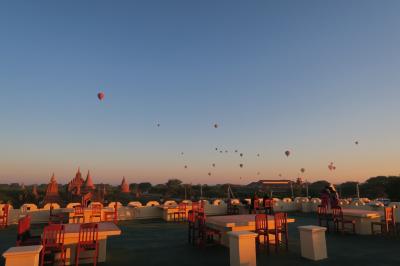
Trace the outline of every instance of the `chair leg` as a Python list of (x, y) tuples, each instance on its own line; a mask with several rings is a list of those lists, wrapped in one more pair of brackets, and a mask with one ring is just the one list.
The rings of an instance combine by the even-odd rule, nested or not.
[(42, 250), (41, 253), (41, 258), (40, 265), (43, 266), (44, 264), (44, 258), (45, 250)]
[(76, 249), (75, 260), (75, 265), (78, 266), (79, 264), (79, 247), (78, 245)]

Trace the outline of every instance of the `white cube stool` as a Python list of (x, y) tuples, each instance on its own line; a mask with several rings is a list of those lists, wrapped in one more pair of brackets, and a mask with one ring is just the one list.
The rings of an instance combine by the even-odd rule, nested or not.
[(257, 234), (249, 231), (233, 231), (227, 233), (229, 237), (230, 259), (230, 266), (256, 266), (256, 254), (255, 239), (257, 236)]
[(5, 258), (6, 262), (5, 261), (5, 266), (18, 266), (22, 265), (33, 266), (38, 266), (39, 264), (39, 258), (40, 250), (41, 252), (43, 246), (41, 245), (33, 245), (31, 246), (27, 246), (13, 247), (9, 248), (6, 252), (3, 253), (3, 257)]
[(327, 258), (327, 252), (325, 234), (326, 228), (324, 227), (310, 225), (308, 226), (299, 226), (298, 228), (300, 232), (301, 253), (302, 257), (315, 261), (325, 259)]

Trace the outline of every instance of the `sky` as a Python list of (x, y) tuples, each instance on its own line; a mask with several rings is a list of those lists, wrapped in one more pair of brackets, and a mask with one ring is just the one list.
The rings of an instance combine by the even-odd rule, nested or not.
[[(310, 0), (254, 1), (19, 1), (0, 2), (0, 183), (47, 183), (53, 171), (59, 183), (67, 183), (74, 175), (79, 166), (84, 173), (90, 169), (95, 183), (119, 184), (124, 175), (129, 183), (141, 182), (164, 183), (170, 178), (178, 178), (187, 183), (229, 183), (245, 184), (262, 179), (301, 177), (309, 182), (324, 179), (331, 182), (362, 181), (375, 175), (398, 175), (400, 171), (399, 109), (400, 89), (400, 1), (349, 0), (327, 1)], [(106, 93), (103, 102), (96, 99), (99, 91)], [(336, 171), (328, 171), (329, 162), (335, 163)], [(283, 153), (287, 150), (291, 151), (289, 158)]]

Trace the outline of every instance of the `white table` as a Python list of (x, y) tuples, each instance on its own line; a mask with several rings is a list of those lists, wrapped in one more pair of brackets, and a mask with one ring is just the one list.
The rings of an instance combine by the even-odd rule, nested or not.
[(374, 222), (379, 222), (381, 219), (381, 213), (376, 211), (372, 211), (356, 209), (344, 208), (342, 210), (344, 219), (347, 220), (354, 220), (355, 224), (356, 234), (365, 235), (370, 235), (371, 233), (371, 223)]
[[(107, 244), (107, 237), (113, 236), (120, 235), (121, 231), (118, 226), (111, 222), (99, 222), (98, 232), (99, 250), (98, 262), (106, 262)], [(65, 238), (64, 243), (66, 247), (66, 251), (67, 265), (75, 264), (75, 258), (76, 246), (78, 242), (80, 224), (65, 224)], [(80, 263), (91, 263), (93, 259), (88, 259), (86, 260), (80, 260)], [(87, 252), (82, 252), (82, 257), (89, 257), (91, 253)]]
[[(206, 225), (211, 228), (215, 229), (221, 232), (221, 238), (222, 236), (221, 243), (225, 246), (229, 246), (229, 240), (227, 232), (234, 231), (255, 231), (255, 214), (248, 214), (244, 215), (234, 215), (218, 216), (206, 217)], [(268, 215), (268, 227), (272, 229), (275, 228), (274, 215)], [(290, 223), (296, 222), (294, 218), (288, 218), (286, 222)]]

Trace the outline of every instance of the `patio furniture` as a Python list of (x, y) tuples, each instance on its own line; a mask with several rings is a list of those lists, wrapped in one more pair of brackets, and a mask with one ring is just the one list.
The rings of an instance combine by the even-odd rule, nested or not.
[(93, 222), (95, 218), (99, 220), (98, 222), (102, 221), (101, 220), (102, 206), (102, 205), (97, 203), (93, 203), (91, 207), (90, 222)]
[[(229, 239), (227, 233), (231, 231), (255, 231), (255, 214), (246, 214), (244, 215), (216, 216), (208, 217), (206, 221), (206, 225), (211, 228), (215, 229), (221, 232), (222, 239), (221, 244), (225, 246), (229, 246)], [(275, 223), (274, 216), (268, 215), (268, 229), (274, 229)], [(294, 218), (288, 218), (286, 222), (290, 223), (296, 222)], [(271, 242), (274, 242), (274, 235), (270, 235)]]
[[(64, 240), (65, 232), (64, 225), (60, 224), (52, 224), (45, 227), (43, 232), (42, 243), (43, 248), (41, 252), (41, 266), (49, 263), (52, 265), (61, 262), (65, 265), (66, 261), (66, 249), (64, 245)], [(60, 254), (58, 258), (58, 253)]]
[(82, 259), (87, 259), (87, 257), (82, 258), (81, 256), (81, 252), (85, 252), (89, 251), (93, 252), (93, 265), (97, 265), (98, 256), (99, 252), (98, 231), (98, 224), (96, 223), (89, 223), (85, 224), (81, 224), (80, 227), (78, 241), (76, 248), (75, 265), (79, 265), (79, 260)]
[(240, 231), (234, 232), (228, 232), (229, 239), (229, 243), (230, 263), (231, 266), (257, 266), (256, 259), (256, 252), (255, 241), (254, 241), (257, 236), (258, 235), (254, 233), (249, 231)]
[(5, 258), (5, 266), (27, 265), (32, 266), (38, 266), (39, 264), (40, 253), (42, 249), (42, 245), (32, 245), (28, 246), (24, 246), (12, 247), (3, 253), (3, 257)]
[(0, 228), (4, 228), (8, 226), (9, 209), (9, 204), (6, 204), (2, 206), (0, 217)]
[[(343, 215), (344, 219), (350, 220), (354, 220), (355, 222), (355, 228), (356, 234), (366, 235), (370, 235), (371, 233), (371, 223), (374, 222), (379, 222), (381, 219), (381, 215), (379, 212), (375, 211), (364, 210), (358, 209), (346, 208), (342, 208)], [(330, 214), (333, 211), (329, 211)]]
[(269, 232), (274, 234), (275, 238), (275, 250), (277, 253), (279, 248), (282, 244), (285, 248), (287, 252), (288, 248), (288, 228), (287, 213), (280, 212), (274, 214), (274, 219), (275, 225), (274, 229), (269, 229)]
[[(372, 222), (371, 225), (371, 233), (374, 234), (379, 233), (388, 235), (391, 234), (395, 236), (397, 235), (397, 227), (395, 219), (394, 211), (394, 207), (385, 207), (384, 210), (384, 218), (382, 221), (378, 222)], [(375, 226), (379, 226), (379, 231), (375, 230)]]
[(188, 243), (194, 244), (197, 242), (198, 236), (198, 229), (197, 222), (196, 224), (197, 218), (198, 212), (197, 212), (193, 210), (189, 210), (188, 213), (188, 220), (187, 218), (188, 224)]
[(319, 226), (322, 226), (323, 221), (327, 222), (326, 223), (327, 232), (329, 232), (329, 222), (333, 222), (333, 218), (331, 214), (329, 212), (328, 214), (327, 206), (325, 205), (318, 205), (317, 210), (318, 222)]
[(199, 246), (201, 247), (205, 247), (206, 245), (215, 243), (215, 237), (218, 237), (218, 242), (216, 243), (220, 244), (221, 242), (221, 233), (219, 230), (211, 228), (206, 225), (206, 216), (204, 212), (200, 213), (199, 212), (197, 216), (198, 232), (198, 236)]
[(233, 203), (229, 200), (228, 199), (227, 206), (227, 214), (230, 215), (235, 215), (239, 214), (239, 209), (237, 205), (235, 204), (231, 204)]
[(113, 211), (104, 211), (103, 214), (103, 220), (106, 221), (113, 221), (116, 225), (118, 222), (118, 204), (116, 201), (114, 207)]
[(327, 253), (325, 233), (327, 229), (324, 227), (310, 225), (306, 226), (298, 226), (300, 233), (301, 256), (308, 259), (316, 261), (328, 258), (327, 257)]
[(333, 218), (334, 226), (335, 231), (338, 232), (344, 233), (346, 230), (345, 224), (351, 224), (352, 226), (352, 231), (354, 235), (356, 232), (356, 224), (355, 220), (351, 219), (346, 219), (344, 218), (342, 208), (339, 206), (335, 206), (337, 207), (332, 208), (332, 214)]
[(20, 219), (19, 219), (18, 223), (17, 232), (17, 238), (16, 245), (18, 246), (39, 245), (41, 244), (41, 237), (32, 235), (30, 229), (31, 231), (31, 218), (28, 214), (26, 216)]
[(173, 216), (173, 220), (176, 221), (184, 221), (186, 218), (186, 210), (187, 204), (185, 203), (180, 203), (178, 206), (178, 210), (173, 212), (172, 214)]
[(269, 215), (267, 214), (272, 215), (273, 213), (273, 199), (266, 199), (264, 200), (264, 204), (265, 214), (266, 214)]
[(73, 207), (74, 209), (73, 215), (70, 218), (73, 223), (81, 223), (81, 219), (83, 223), (85, 223), (85, 219), (84, 210), (82, 206), (83, 205), (77, 205)]
[(259, 247), (261, 243), (260, 238), (262, 235), (263, 239), (263, 245), (267, 247), (267, 251), (269, 252), (269, 246), (270, 242), (269, 235), (268, 220), (268, 216), (265, 214), (257, 214), (255, 217), (255, 233), (257, 234), (256, 241), (257, 247)]

